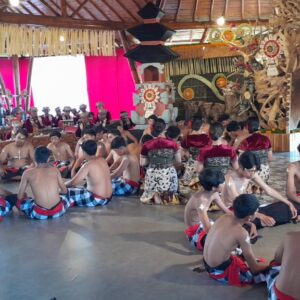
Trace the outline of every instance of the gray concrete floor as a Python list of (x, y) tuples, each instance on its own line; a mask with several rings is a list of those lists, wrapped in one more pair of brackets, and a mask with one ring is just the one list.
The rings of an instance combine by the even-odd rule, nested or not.
[[(78, 299), (186, 299), (257, 299), (267, 299), (264, 285), (242, 288), (228, 287), (212, 280), (204, 273), (199, 274), (191, 271), (201, 260), (201, 255), (190, 249), (184, 235), (183, 213), (184, 207), (170, 207), (148, 206), (140, 204), (137, 197), (129, 198), (114, 198), (108, 206), (103, 208), (89, 209), (74, 208), (61, 218), (55, 220), (43, 221), (28, 220), (22, 215), (15, 211), (4, 219), (0, 226), (0, 238), (1, 242), (0, 253), (0, 279), (1, 285), (0, 300), (20, 299), (49, 300), (55, 297), (59, 300)], [(300, 225), (290, 224), (260, 231), (262, 237), (253, 248), (258, 257), (272, 258), (275, 250), (285, 232), (299, 230)], [(286, 166), (291, 157), (282, 154), (276, 156), (276, 162)], [(3, 186), (12, 191), (16, 190), (18, 184), (14, 183)], [(281, 177), (286, 176), (281, 170)], [(298, 158), (292, 157), (292, 161)]]

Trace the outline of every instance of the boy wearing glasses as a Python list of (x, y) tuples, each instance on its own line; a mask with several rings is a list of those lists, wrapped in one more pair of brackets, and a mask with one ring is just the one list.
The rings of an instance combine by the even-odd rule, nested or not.
[(243, 153), (238, 159), (239, 167), (237, 171), (231, 170), (225, 175), (225, 184), (221, 196), (227, 207), (231, 207), (235, 198), (240, 195), (246, 193), (247, 188), (250, 180), (264, 190), (266, 194), (278, 201), (263, 207), (260, 207), (255, 219), (254, 222), (258, 228), (267, 227), (271, 227), (275, 225), (283, 224), (288, 222), (292, 219), (297, 217), (300, 212), (300, 206), (298, 212), (294, 205), (273, 188), (266, 184), (258, 174), (260, 167), (260, 160), (258, 155), (249, 151)]

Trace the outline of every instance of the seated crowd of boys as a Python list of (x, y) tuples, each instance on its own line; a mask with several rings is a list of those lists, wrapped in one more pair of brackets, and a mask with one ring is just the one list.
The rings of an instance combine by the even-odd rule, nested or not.
[[(233, 285), (241, 286), (245, 284), (268, 281), (269, 299), (300, 299), (299, 279), (300, 260), (296, 258), (296, 251), (300, 249), (300, 232), (288, 233), (283, 243), (276, 252), (274, 260), (271, 264), (255, 258), (250, 244), (257, 240), (257, 229), (298, 221), (300, 213), (300, 174), (299, 161), (288, 166), (287, 198), (266, 183), (270, 175), (269, 161), (273, 158), (271, 144), (267, 137), (259, 133), (259, 121), (254, 117), (250, 117), (244, 124), (229, 120), (229, 116), (224, 115), (216, 122), (209, 124), (204, 123), (202, 117), (196, 114), (188, 125), (182, 120), (168, 126), (163, 120), (153, 115), (148, 118), (148, 124), (139, 143), (129, 131), (134, 125), (126, 113), (122, 112), (121, 121), (111, 124), (106, 110), (100, 104), (97, 124), (92, 127), (83, 122), (79, 123), (80, 136), (74, 153), (69, 145), (61, 141), (61, 133), (55, 130), (50, 133), (50, 144), (46, 147), (40, 146), (35, 149), (27, 140), (28, 132), (22, 128), (16, 132), (13, 142), (5, 146), (0, 155), (2, 181), (22, 176), (17, 196), (1, 188), (0, 215), (3, 216), (10, 212), (14, 206), (30, 218), (45, 219), (62, 216), (70, 207), (77, 206), (91, 207), (107, 205), (113, 196), (133, 195), (138, 193), (143, 182), (143, 192), (139, 199), (145, 204), (186, 204), (184, 217), (187, 228), (186, 235), (193, 246), (202, 251), (205, 268), (211, 278)], [(276, 202), (260, 207), (258, 200), (252, 193), (260, 189), (273, 198)], [(215, 223), (208, 218), (208, 212), (214, 202), (225, 214), (217, 219)], [(191, 195), (188, 203), (180, 193), (180, 186), (191, 188)], [(92, 116), (85, 108), (78, 116), (80, 120), (88, 119)], [(25, 194), (29, 186), (32, 192), (32, 197)], [(129, 147), (130, 140), (135, 147)], [(197, 182), (199, 190), (194, 190)]]

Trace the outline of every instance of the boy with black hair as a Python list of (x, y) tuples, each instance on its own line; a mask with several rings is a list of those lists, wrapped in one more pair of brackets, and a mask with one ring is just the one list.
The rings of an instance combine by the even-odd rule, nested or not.
[(0, 174), (4, 180), (10, 180), (17, 177), (22, 176), (23, 172), (31, 165), (34, 159), (34, 149), (31, 143), (27, 141), (28, 135), (27, 131), (24, 129), (20, 129), (16, 132), (15, 141), (5, 146), (2, 150), (0, 156), (0, 161), (3, 165), (3, 163), (7, 162), (7, 166), (0, 166)]
[[(67, 189), (57, 168), (48, 163), (51, 152), (47, 147), (41, 146), (35, 149), (34, 154), (34, 158), (36, 166), (25, 171), (22, 176), (18, 194), (18, 200), (16, 204), (17, 208), (30, 218), (42, 220), (47, 219), (61, 217), (72, 204), (65, 195), (61, 195), (67, 193)], [(25, 193), (28, 186), (32, 189), (33, 198), (27, 197), (26, 193)]]
[(249, 136), (249, 132), (247, 128), (246, 127), (244, 122), (231, 121), (227, 126), (226, 129), (231, 138), (231, 145), (235, 148), (237, 149), (242, 141)]
[(197, 171), (200, 172), (205, 168), (212, 168), (217, 169), (222, 171), (225, 176), (231, 164), (234, 169), (238, 169), (237, 157), (236, 152), (234, 148), (230, 146), (224, 145), (222, 141), (222, 137), (224, 130), (224, 128), (221, 123), (214, 123), (210, 125), (209, 134), (212, 141), (211, 145), (203, 147), (197, 159)]
[(70, 174), (72, 167), (74, 163), (74, 155), (69, 145), (61, 140), (61, 133), (58, 131), (52, 131), (50, 134), (50, 141), (51, 141), (47, 146), (47, 147), (52, 153), (54, 160), (54, 166), (58, 168), (63, 178), (66, 178), (70, 176)]
[(208, 233), (211, 227), (211, 222), (209, 219), (207, 212), (212, 202), (214, 202), (226, 213), (231, 213), (229, 209), (227, 209), (219, 195), (223, 184), (225, 180), (223, 173), (221, 171), (210, 169), (205, 169), (200, 173), (199, 180), (204, 190), (194, 193), (188, 202), (185, 207), (184, 216), (184, 220), (187, 227), (188, 227), (185, 232), (189, 240), (198, 250), (202, 251), (207, 233)]
[(116, 152), (111, 149), (111, 144), (113, 140), (117, 137), (121, 137), (121, 132), (117, 129), (115, 128), (113, 124), (112, 124), (108, 130), (107, 141), (105, 145), (107, 150), (108, 150), (108, 155), (106, 158), (106, 160), (109, 166), (111, 171), (115, 169), (118, 165), (118, 161), (119, 157), (116, 153)]
[[(233, 206), (234, 215), (227, 214), (218, 218), (208, 233), (206, 239), (204, 247), (204, 262), (205, 268), (211, 278), (230, 285), (239, 286), (265, 281), (265, 277), (262, 273), (267, 270), (269, 264), (262, 262), (258, 262), (254, 255), (250, 242), (250, 237), (248, 232), (242, 227), (247, 223), (255, 218), (255, 214), (260, 204), (254, 195), (243, 194), (234, 199)], [(241, 248), (245, 261), (231, 254), (237, 247)]]
[[(259, 119), (255, 117), (251, 117), (247, 119), (246, 125), (250, 135), (248, 137), (241, 141), (237, 149), (239, 153), (245, 152), (246, 151), (250, 151), (257, 154), (260, 158), (261, 168), (259, 172), (259, 176), (266, 182), (269, 180), (270, 174), (270, 168), (269, 163), (272, 159), (272, 146), (269, 138), (263, 134), (259, 133)], [(257, 188), (254, 184), (250, 184), (249, 188), (252, 192), (256, 192)]]
[[(81, 146), (82, 150), (82, 158), (86, 161), (81, 167), (78, 172), (70, 181), (66, 182), (66, 186), (69, 188), (68, 191), (69, 198), (73, 201), (76, 206), (85, 206), (92, 207), (100, 205), (101, 206), (106, 205), (110, 201), (112, 194), (112, 189), (109, 169), (106, 161), (102, 158), (96, 156), (97, 148), (97, 143), (92, 140), (88, 140), (83, 142)], [(81, 184), (86, 179), (87, 188), (77, 186)]]
[(120, 114), (120, 119), (122, 122), (122, 123), (124, 130), (128, 130), (133, 128), (135, 125), (131, 119), (130, 117), (129, 119), (128, 112), (126, 111), (121, 111)]
[(192, 186), (198, 182), (198, 173), (196, 170), (196, 159), (200, 152), (203, 147), (211, 145), (211, 141), (208, 135), (202, 133), (201, 128), (203, 123), (201, 117), (193, 117), (191, 125), (192, 130), (190, 134), (182, 141), (181, 145), (186, 151), (185, 155), (188, 155), (188, 161), (184, 165), (185, 169), (184, 174), (182, 179), (183, 185), (188, 186)]
[(82, 150), (81, 145), (86, 141), (90, 140), (95, 141), (96, 139), (96, 133), (94, 129), (88, 128), (83, 131), (83, 135), (78, 141), (75, 148), (75, 157), (76, 159), (71, 171), (71, 177), (74, 177), (77, 172), (84, 162), (84, 158), (82, 154)]
[(95, 139), (98, 146), (97, 155), (98, 156), (103, 157), (105, 160), (108, 155), (108, 154), (104, 141), (107, 141), (107, 131), (104, 127), (100, 126), (96, 126), (95, 128), (94, 126), (94, 130), (96, 134), (96, 139)]
[(127, 145), (123, 137), (116, 137), (111, 144), (111, 149), (114, 150), (119, 157), (118, 162), (118, 167), (111, 172), (112, 184), (113, 195), (120, 196), (129, 195), (133, 195), (137, 193), (139, 189), (140, 171), (139, 161), (136, 155), (130, 154), (127, 148)]
[(244, 152), (239, 158), (239, 167), (237, 171), (231, 170), (225, 175), (225, 184), (221, 196), (226, 206), (231, 207), (235, 198), (241, 194), (246, 193), (248, 185), (251, 180), (262, 189), (271, 197), (278, 201), (280, 201), (261, 207), (256, 215), (254, 222), (257, 228), (268, 227), (289, 222), (292, 218), (296, 218), (300, 211), (299, 209), (298, 213), (294, 205), (273, 188), (266, 184), (258, 174), (260, 167), (260, 160), (258, 155), (252, 152)]
[(299, 299), (300, 291), (300, 275), (299, 271), (300, 267), (299, 251), (300, 247), (300, 230), (295, 232), (288, 232), (277, 249), (275, 253), (274, 259), (271, 263), (271, 269), (267, 275), (268, 300), (295, 300)]
[(75, 148), (75, 157), (77, 158), (79, 157), (79, 153), (81, 148), (81, 144), (85, 141), (90, 140), (96, 140), (96, 134), (95, 130), (91, 128), (88, 128), (83, 130), (83, 134), (81, 138), (78, 141)]
[(176, 126), (172, 125), (168, 127), (165, 134), (166, 138), (173, 140), (177, 140), (180, 134), (180, 128), (179, 130), (178, 126)]
[(225, 127), (230, 123), (231, 119), (230, 120), (230, 115), (225, 113), (225, 114), (220, 115), (219, 119), (218, 117), (218, 122), (222, 124), (223, 127)]
[(144, 134), (146, 135), (143, 135), (140, 142), (142, 145), (149, 141), (153, 140), (153, 136), (148, 134)]
[(154, 113), (153, 115), (150, 115), (147, 119), (146, 117), (147, 128), (143, 131), (142, 138), (145, 135), (150, 135), (152, 134), (153, 126), (155, 122), (158, 118)]
[(166, 126), (166, 124), (164, 120), (160, 118), (158, 118), (154, 123), (153, 128), (152, 135), (155, 139), (156, 138), (162, 135), (165, 130)]

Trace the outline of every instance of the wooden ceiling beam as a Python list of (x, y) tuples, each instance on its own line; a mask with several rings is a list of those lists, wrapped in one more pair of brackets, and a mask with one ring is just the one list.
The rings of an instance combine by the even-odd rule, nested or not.
[[(94, 20), (100, 20), (86, 7), (81, 8), (88, 13)], [(78, 0), (75, 1), (79, 4), (80, 4), (80, 1)], [(90, 2), (91, 4), (91, 1)]]
[(257, 0), (258, 12), (258, 18), (261, 19), (261, 1), (259, 0)]
[(228, 9), (228, 1), (230, 0), (226, 0), (225, 3), (223, 16), (225, 17), (223, 18), (226, 18)]
[(210, 11), (209, 20), (212, 21), (212, 17), (214, 6), (214, 0), (211, 0), (211, 4)]
[(17, 7), (10, 7), (11, 9), (11, 11), (12, 9), (15, 14), (17, 12), (19, 14), (24, 14), (24, 12), (23, 12)]
[(56, 10), (51, 7), (53, 6), (51, 6), (44, 0), (40, 0), (41, 3), (45, 5), (44, 6), (48, 8), (52, 13), (54, 13), (55, 16), (58, 16), (59, 14), (57, 10), (56, 12)]
[[(61, 12), (62, 17), (66, 17), (66, 18), (68, 17), (67, 12), (67, 8), (70, 8), (72, 11), (73, 13), (74, 9), (71, 5), (66, 2), (66, 0), (61, 0), (61, 6), (60, 6), (55, 2), (53, 1), (55, 0), (49, 0), (52, 4), (58, 8)], [(84, 19), (82, 15), (78, 12), (76, 14), (79, 18)]]
[(22, 4), (20, 4), (20, 7), (25, 10), (28, 14), (33, 15), (32, 11), (27, 8), (27, 7)]
[(161, 0), (159, 7), (161, 10), (164, 10), (165, 4), (166, 4), (166, 0)]
[[(21, 14), (13, 13), (8, 13), (0, 12), (0, 18), (2, 23), (25, 24), (40, 26), (59, 27), (72, 28), (95, 29), (118, 30), (123, 30), (137, 25), (141, 23), (117, 22), (106, 21), (86, 20), (76, 19), (68, 17), (57, 17), (30, 15)], [(162, 24), (174, 30), (187, 29), (217, 28), (218, 26), (214, 21), (196, 22), (186, 22), (162, 21)], [(238, 25), (242, 23), (246, 23), (250, 25), (265, 25), (269, 23), (268, 19), (262, 19), (258, 21), (256, 20), (227, 20), (228, 23)]]
[(60, 5), (61, 15), (63, 17), (67, 17), (67, 9), (66, 0), (61, 0), (61, 7)]
[[(202, 21), (196, 22), (183, 22), (163, 21), (160, 23), (174, 30), (187, 29), (194, 29), (213, 28), (217, 28), (219, 27), (216, 23), (215, 21), (206, 21), (200, 22)], [(253, 26), (258, 25), (265, 25), (269, 23), (269, 19), (262, 19), (258, 21), (256, 20), (227, 20), (227, 23), (229, 23), (233, 25), (238, 25), (246, 23)]]
[(5, 11), (5, 10), (12, 13), (15, 13), (15, 11), (13, 11), (13, 9), (8, 5), (2, 1), (0, 0), (0, 5), (1, 3), (2, 7), (1, 11)]
[[(84, 0), (72, 13), (70, 17), (71, 17), (71, 18), (75, 16), (73, 15), (76, 15), (81, 9), (89, 0)], [(78, 2), (77, 0), (76, 2)]]
[[(68, 8), (73, 12), (70, 14), (74, 14), (72, 13), (76, 10), (67, 2), (66, 3), (67, 8)], [(80, 11), (76, 12), (76, 14), (80, 19), (84, 19), (84, 17), (78, 12)]]
[(122, 2), (122, 1), (115, 0), (122, 9), (134, 20), (138, 22), (140, 20), (132, 13), (131, 12)]
[(175, 21), (179, 20), (178, 19), (178, 15), (180, 11), (181, 7), (182, 0), (179, 0), (178, 5), (175, 16)]
[(193, 21), (195, 22), (197, 18), (197, 14), (198, 10), (199, 0), (195, 0), (195, 6), (194, 10)]
[(143, 6), (144, 5), (142, 5), (136, 0), (132, 0), (135, 5), (136, 5), (137, 9), (138, 12)]
[(204, 30), (203, 34), (200, 40), (200, 44), (203, 44), (207, 36), (208, 30), (207, 26)]
[(243, 0), (241, 0), (241, 19), (243, 20), (245, 17), (245, 1)]
[(125, 20), (118, 14), (114, 8), (114, 7), (111, 6), (106, 0), (102, 0), (102, 1), (114, 14), (118, 17), (120, 21), (125, 22)]
[(138, 23), (111, 22), (107, 21), (81, 20), (67, 17), (68, 18), (58, 17), (53, 17), (30, 15), (30, 16), (22, 14), (18, 14), (6, 13), (0, 12), (0, 18), (2, 23), (23, 24), (42, 26), (49, 27), (75, 28), (89, 29), (108, 30), (119, 30), (133, 26)]
[[(61, 10), (61, 8), (56, 2), (52, 0), (47, 0), (52, 4), (59, 10)], [(61, 0), (61, 3), (64, 3), (62, 2), (66, 3), (66, 0)]]
[(100, 7), (94, 0), (90, 0), (90, 2), (102, 15), (103, 17), (104, 15), (105, 19), (109, 21), (110, 19), (108, 16)]
[(45, 13), (41, 10), (33, 3), (31, 1), (27, 1), (27, 3), (31, 6), (39, 13), (41, 13), (39, 14), (45, 16)]

